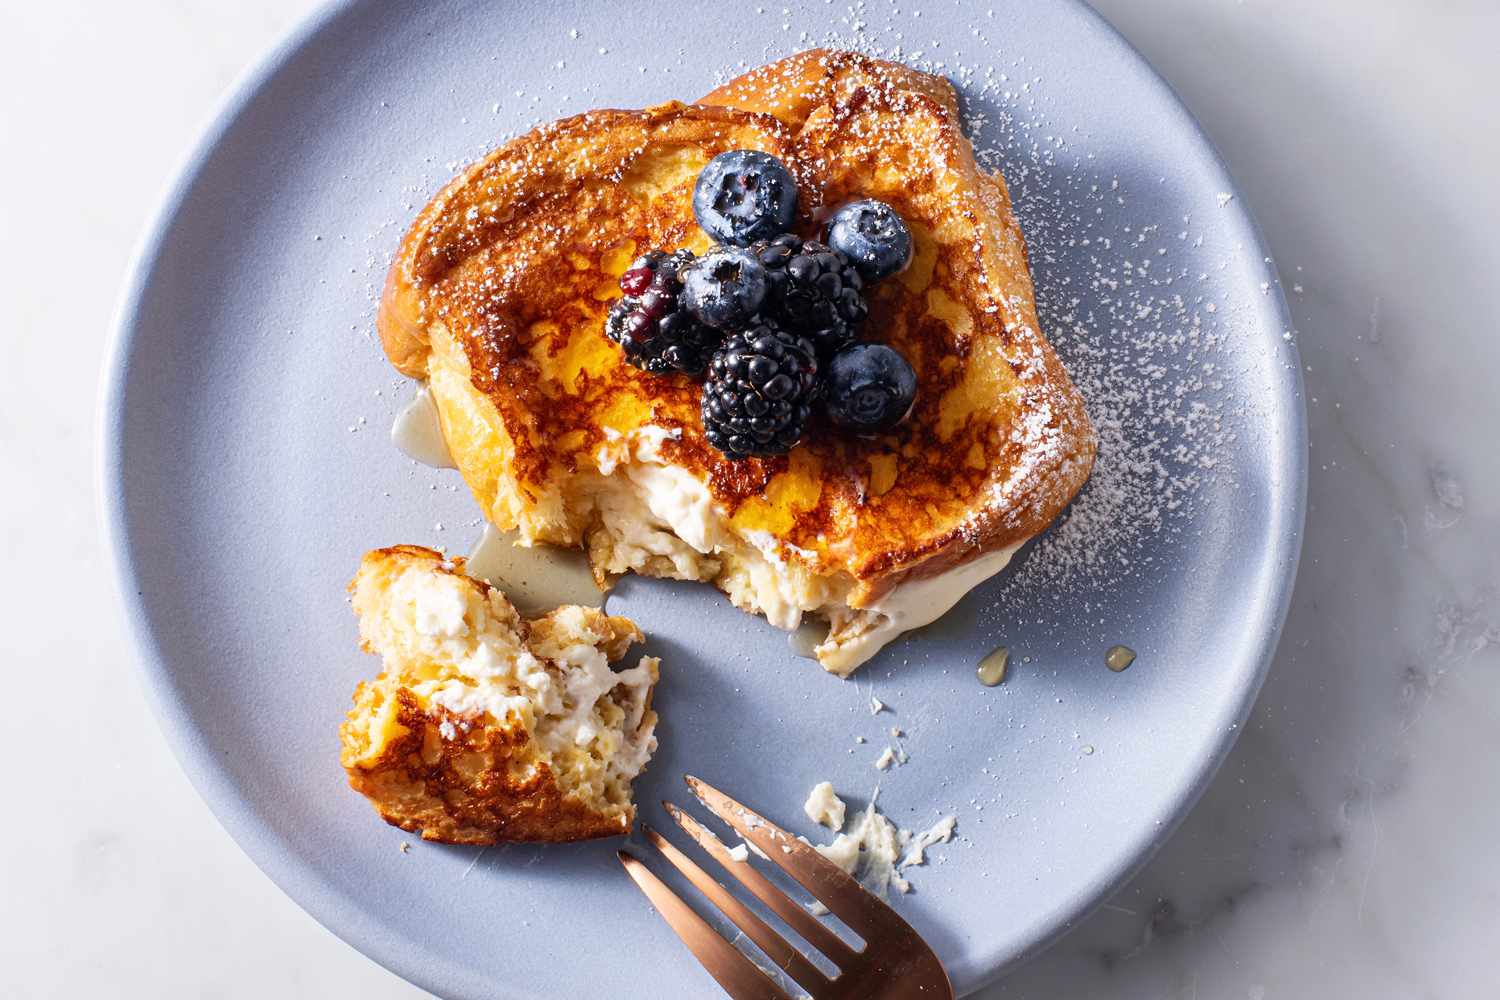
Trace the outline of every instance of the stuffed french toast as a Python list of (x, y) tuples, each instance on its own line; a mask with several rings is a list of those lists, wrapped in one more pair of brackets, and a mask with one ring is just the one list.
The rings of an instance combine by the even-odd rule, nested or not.
[(933, 621), (1054, 520), (1089, 476), (1096, 443), (1082, 400), (1038, 326), (1025, 245), (1002, 179), (981, 170), (961, 129), (956, 95), (945, 79), (853, 53), (815, 50), (757, 69), (693, 103), (593, 112), (545, 125), (502, 146), (445, 186), (408, 230), (390, 270), (377, 323), (386, 354), (400, 372), (428, 383), (451, 455), (489, 521), (527, 543), (584, 548), (601, 583), (627, 572), (711, 582), (742, 608), (788, 630), (813, 615), (830, 626), (815, 655), (827, 670), (845, 676), (901, 632)]

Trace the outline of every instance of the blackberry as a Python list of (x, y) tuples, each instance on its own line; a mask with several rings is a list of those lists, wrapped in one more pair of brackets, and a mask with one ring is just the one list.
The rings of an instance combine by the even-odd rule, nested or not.
[(864, 283), (858, 269), (844, 254), (818, 242), (804, 240), (790, 233), (769, 240), (758, 242), (751, 247), (766, 271), (768, 289), (766, 310), (787, 330), (812, 342), (820, 358), (826, 360), (836, 350), (852, 340), (868, 311), (862, 294)]
[(652, 251), (637, 259), (621, 276), (620, 286), (625, 295), (611, 305), (605, 321), (604, 334), (623, 349), (627, 361), (644, 370), (655, 373), (678, 371), (689, 374), (700, 374), (719, 345), (722, 335), (699, 321), (679, 299), (683, 288), (679, 272), (695, 259), (690, 251), (680, 250), (671, 254), (661, 251)]
[(772, 320), (757, 316), (744, 330), (730, 334), (710, 363), (701, 401), (701, 417), (707, 440), (732, 460), (755, 455), (786, 454), (800, 439), (818, 389), (816, 352), (806, 339), (784, 331)]

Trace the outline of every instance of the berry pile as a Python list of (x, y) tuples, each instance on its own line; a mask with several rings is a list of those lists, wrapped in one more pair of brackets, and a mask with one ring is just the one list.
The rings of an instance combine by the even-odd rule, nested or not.
[(856, 341), (867, 312), (864, 286), (904, 270), (913, 255), (911, 234), (896, 211), (880, 201), (862, 200), (843, 206), (831, 217), (824, 242), (805, 240), (789, 232), (795, 216), (798, 189), (788, 169), (774, 157), (754, 150), (734, 150), (715, 157), (699, 174), (692, 200), (696, 220), (719, 245), (699, 258), (688, 251), (652, 251), (637, 259), (619, 280), (623, 296), (611, 305), (603, 330), (631, 363), (649, 372), (705, 375), (701, 413), (706, 439), (729, 458), (785, 454), (798, 443), (814, 404), (820, 400), (833, 423), (861, 435), (893, 428), (911, 412), (917, 382), (910, 364), (890, 346)]

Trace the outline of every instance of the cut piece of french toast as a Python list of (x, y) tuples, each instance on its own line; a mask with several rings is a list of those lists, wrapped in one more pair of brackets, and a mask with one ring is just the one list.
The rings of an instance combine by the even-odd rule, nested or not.
[(650, 706), (659, 663), (648, 656), (627, 671), (610, 668), (642, 634), (631, 621), (593, 608), (565, 606), (534, 620), (523, 620), (498, 589), (464, 574), (463, 561), (412, 545), (368, 552), (350, 588), (363, 650), (382, 656), (383, 672), (356, 688), (353, 707), (340, 728), (341, 759), (352, 787), (367, 797), (385, 821), (435, 842), (485, 845), (502, 841), (568, 841), (628, 833), (634, 814), (630, 784), (654, 752), (656, 715)]
[[(453, 457), (490, 520), (529, 541), (585, 547), (601, 578), (629, 571), (714, 582), (736, 604), (788, 630), (813, 613), (832, 626), (816, 655), (827, 670), (846, 675), (901, 631), (931, 622), (1053, 520), (1087, 478), (1096, 446), (1083, 403), (1038, 327), (1023, 242), (1002, 182), (981, 171), (960, 128), (956, 100), (948, 81), (850, 53), (812, 52), (748, 73), (705, 99), (738, 107), (670, 104), (643, 111), (600, 111), (548, 125), (506, 144), (444, 188), (408, 231), (390, 271), (378, 320), (387, 354), (403, 373), (428, 380)], [(903, 216), (915, 239), (914, 262), (905, 273), (871, 287), (863, 338), (890, 342), (910, 360), (919, 378), (916, 405), (905, 424), (875, 438), (850, 437), (815, 421), (790, 456), (731, 461), (704, 440), (698, 413), (701, 387), (687, 377), (651, 375), (629, 366), (600, 329), (628, 262), (648, 249), (709, 248), (689, 206), (696, 174), (715, 154), (735, 148), (763, 149), (785, 162), (799, 184), (798, 231), (811, 235), (833, 207), (858, 197), (885, 200)]]

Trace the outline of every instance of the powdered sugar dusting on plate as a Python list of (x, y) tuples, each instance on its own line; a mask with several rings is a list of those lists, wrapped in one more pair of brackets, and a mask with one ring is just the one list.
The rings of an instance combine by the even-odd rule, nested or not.
[[(1164, 178), (1123, 180), (1097, 159), (1088, 134), (1048, 113), (1047, 79), (1027, 60), (986, 39), (995, 23), (992, 10), (974, 16), (976, 47), (990, 48), (990, 63), (965, 63), (935, 43), (925, 45), (897, 26), (900, 19), (868, 17), (870, 4), (849, 4), (840, 29), (819, 36), (814, 44), (853, 49), (949, 77), (960, 93), (965, 127), (981, 166), (1004, 175), (1027, 242), (1042, 327), (1085, 399), (1100, 445), (1091, 479), (1072, 506), (1018, 566), (1007, 591), (1020, 596), (1065, 585), (1104, 588), (1151, 569), (1151, 539), (1184, 531), (1204, 487), (1231, 484), (1220, 456), (1234, 443), (1240, 404), (1226, 396), (1220, 354), (1233, 297), (1214, 276), (1227, 268), (1238, 246), (1205, 272), (1201, 264), (1202, 235), (1192, 214), (1218, 211), (1228, 203), (1216, 194), (1186, 213)], [(1162, 207), (1162, 217), (1143, 225), (1135, 200)], [(1198, 260), (1197, 271), (1182, 262)]]

